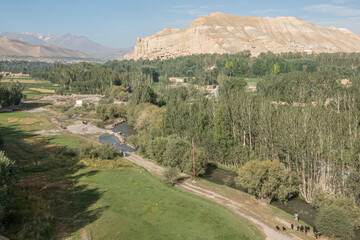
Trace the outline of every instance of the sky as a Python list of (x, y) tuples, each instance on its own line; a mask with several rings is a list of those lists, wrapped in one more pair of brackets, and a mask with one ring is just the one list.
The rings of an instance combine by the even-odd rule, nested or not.
[(58, 33), (62, 34), (69, 33), (85, 36), (94, 41), (108, 47), (117, 48), (134, 47), (137, 37), (142, 38), (160, 31), (167, 27), (185, 28), (198, 17), (202, 15), (207, 15), (214, 12), (221, 12), (233, 15), (266, 17), (289, 16), (294, 16), (325, 27), (331, 26), (347, 28), (360, 35), (360, 0), (339, 0), (317, 1), (304, 0), (300, 1), (286, 0), (189, 0), (176, 0), (87, 0), (0, 0), (0, 32), (21, 32)]

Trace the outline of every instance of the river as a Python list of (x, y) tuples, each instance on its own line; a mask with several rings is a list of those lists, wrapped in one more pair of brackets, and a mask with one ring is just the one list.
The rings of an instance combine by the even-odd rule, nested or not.
[[(107, 143), (111, 145), (115, 148), (119, 150), (123, 150), (126, 152), (132, 152), (135, 150), (126, 144), (120, 143), (119, 139), (115, 136), (111, 134), (102, 134), (101, 136), (100, 134), (99, 141), (102, 143)], [(133, 127), (127, 124), (127, 122), (124, 122), (117, 125), (113, 128), (110, 130), (116, 133), (121, 133), (124, 137), (128, 137), (132, 135), (136, 134), (136, 132), (133, 128)]]

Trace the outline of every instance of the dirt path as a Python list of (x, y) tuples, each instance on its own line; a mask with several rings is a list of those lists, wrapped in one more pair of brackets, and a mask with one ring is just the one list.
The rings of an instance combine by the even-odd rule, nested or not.
[[(186, 180), (176, 186), (186, 191), (204, 198), (208, 199), (224, 206), (238, 215), (246, 219), (260, 229), (266, 237), (267, 240), (284, 240), (301, 239), (296, 236), (292, 235), (286, 235), (281, 232), (277, 231), (263, 222), (261, 216), (256, 216), (253, 214), (249, 214), (249, 212), (246, 208), (247, 206), (233, 199), (231, 199), (215, 192), (214, 189), (207, 189), (196, 184), (188, 180)], [(52, 116), (43, 115), (48, 121), (57, 126), (58, 131), (68, 134), (73, 135), (89, 140), (94, 143), (99, 143), (98, 140), (90, 136), (78, 134), (75, 134), (64, 128), (58, 118), (60, 114), (47, 108), (46, 109), (42, 108), (42, 109), (31, 110), (35, 112), (34, 113), (38, 111), (38, 114), (44, 111), (50, 112)], [(150, 172), (159, 176), (161, 176), (165, 169), (162, 167), (156, 164), (146, 160), (139, 156), (134, 153), (128, 153), (127, 159), (145, 168)], [(82, 234), (82, 239), (86, 239), (84, 232), (84, 228)]]
[[(190, 181), (185, 181), (177, 185), (180, 188), (184, 190), (215, 202), (224, 206), (230, 210), (234, 212), (240, 216), (246, 219), (259, 228), (265, 235), (267, 240), (286, 240), (301, 239), (296, 236), (292, 236), (286, 235), (270, 227), (259, 219), (249, 215), (245, 209), (244, 211), (245, 206), (242, 204), (231, 199), (206, 189), (202, 187), (197, 186)], [(131, 152), (127, 158), (127, 159), (145, 168), (150, 172), (157, 175), (162, 175), (164, 168), (153, 163), (145, 160), (141, 157)]]

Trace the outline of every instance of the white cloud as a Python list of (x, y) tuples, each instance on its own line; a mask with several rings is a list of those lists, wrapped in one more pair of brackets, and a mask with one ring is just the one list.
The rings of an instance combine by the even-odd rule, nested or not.
[(317, 12), (330, 14), (334, 16), (343, 17), (353, 17), (360, 16), (360, 10), (346, 7), (328, 4), (320, 4), (318, 5), (311, 5), (304, 8), (303, 9), (307, 11), (313, 11)]
[(257, 15), (276, 14), (286, 14), (288, 11), (284, 9), (264, 9), (262, 10), (258, 9), (260, 10), (255, 10), (251, 12), (252, 14)]
[(338, 3), (342, 4), (348, 2), (348, 0), (335, 0), (331, 1), (334, 3)]
[(218, 10), (215, 10), (221, 7), (221, 5), (213, 6), (204, 5), (200, 6), (190, 5), (178, 5), (176, 6), (171, 7), (171, 9), (168, 9), (169, 12), (185, 14), (187, 15), (194, 16), (204, 15)]

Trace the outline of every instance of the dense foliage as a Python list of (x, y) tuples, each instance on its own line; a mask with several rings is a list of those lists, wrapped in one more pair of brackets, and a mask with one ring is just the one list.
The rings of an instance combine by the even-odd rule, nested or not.
[(324, 234), (328, 236), (332, 239), (351, 240), (354, 236), (354, 230), (351, 224), (351, 221), (348, 215), (347, 211), (342, 208), (335, 205), (329, 205), (321, 209), (316, 219), (316, 226), (320, 233)]
[(14, 105), (18, 105), (20, 104), (23, 97), (23, 93), (22, 92), (24, 88), (24, 86), (18, 82), (10, 82), (12, 83), (1, 84), (0, 82), (0, 108), (7, 107)]
[(91, 144), (83, 144), (78, 150), (78, 156), (81, 158), (93, 158), (110, 159), (114, 159), (118, 154), (114, 148), (109, 145), (105, 144), (100, 144), (102, 145), (95, 146)]
[(0, 233), (4, 230), (2, 224), (2, 219), (3, 221), (5, 211), (10, 199), (10, 190), (12, 185), (17, 178), (17, 168), (15, 165), (14, 161), (13, 161), (6, 157), (3, 151), (0, 151)]
[(0, 61), (0, 73), (3, 72), (21, 73), (26, 74), (35, 74), (38, 72), (43, 72), (42, 68), (53, 65), (51, 64), (46, 62), (30, 61)]
[(278, 161), (262, 161), (254, 160), (246, 163), (238, 172), (239, 175), (238, 180), (241, 186), (245, 188), (249, 193), (254, 195), (258, 198), (270, 202), (274, 199), (282, 202), (286, 201), (297, 194), (297, 180), (295, 176), (284, 168), (286, 167)]

